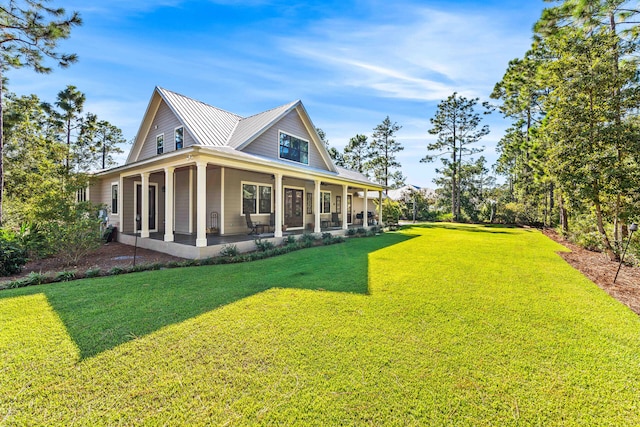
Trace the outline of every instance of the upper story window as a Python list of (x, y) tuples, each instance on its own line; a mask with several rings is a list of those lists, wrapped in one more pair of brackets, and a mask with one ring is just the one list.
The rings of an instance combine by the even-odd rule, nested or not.
[(178, 150), (183, 148), (184, 144), (184, 129), (182, 126), (176, 128), (174, 133), (175, 143), (175, 149)]
[(285, 159), (305, 164), (308, 164), (308, 148), (309, 144), (308, 141), (303, 140), (284, 133), (280, 131), (279, 158)]
[(164, 150), (164, 134), (159, 134), (161, 135), (157, 135), (156, 139), (157, 147), (157, 154), (162, 154)]

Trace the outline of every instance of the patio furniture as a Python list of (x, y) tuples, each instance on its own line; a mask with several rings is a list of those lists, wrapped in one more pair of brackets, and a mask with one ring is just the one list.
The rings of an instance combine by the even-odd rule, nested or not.
[(260, 224), (256, 222), (255, 224), (252, 220), (250, 213), (246, 212), (245, 215), (246, 222), (247, 226), (250, 230), (249, 235), (254, 234), (258, 234), (258, 233), (257, 229)]
[(331, 225), (337, 227), (341, 226), (341, 222), (339, 218), (339, 214), (335, 212), (333, 212), (331, 218)]

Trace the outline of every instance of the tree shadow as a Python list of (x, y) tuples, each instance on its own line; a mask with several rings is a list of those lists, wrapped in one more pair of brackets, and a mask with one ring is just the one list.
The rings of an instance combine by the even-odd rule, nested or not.
[(82, 359), (89, 358), (133, 339), (149, 334), (169, 325), (181, 322), (209, 311), (275, 287), (319, 290), (368, 294), (368, 254), (415, 237), (400, 233), (388, 233), (374, 238), (350, 239), (343, 244), (305, 249), (280, 256), (250, 263), (183, 268), (75, 281), (0, 292), (0, 298), (4, 298), (43, 293), (63, 322), (80, 351)]
[(532, 232), (534, 229), (520, 227), (515, 225), (493, 224), (478, 224), (456, 223), (441, 222), (437, 223), (425, 223), (406, 226), (404, 227), (411, 228), (438, 229), (445, 229), (453, 231), (476, 233), (505, 234), (513, 234), (514, 231), (523, 232)]

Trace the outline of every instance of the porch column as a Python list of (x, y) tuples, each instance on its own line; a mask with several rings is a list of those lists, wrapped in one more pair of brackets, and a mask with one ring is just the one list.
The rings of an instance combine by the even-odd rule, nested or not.
[(315, 220), (314, 233), (321, 233), (321, 223), (320, 219), (321, 205), (321, 191), (320, 193), (321, 185), (321, 180), (315, 180), (314, 194), (315, 206)]
[(382, 217), (383, 207), (382, 202), (383, 204), (383, 193), (381, 189), (380, 191), (378, 211), (378, 225), (382, 225), (383, 218)]
[(343, 184), (342, 189), (343, 189), (342, 194), (341, 208), (342, 216), (341, 221), (342, 219), (342, 227), (343, 231), (348, 229), (347, 216), (347, 199), (348, 193), (347, 195), (348, 186)]
[(196, 247), (207, 247), (206, 226), (206, 207), (207, 203), (206, 196), (206, 178), (207, 162), (196, 162), (197, 170), (197, 193), (196, 202), (197, 206), (196, 211), (197, 219), (196, 224), (197, 224)]
[(364, 188), (364, 201), (363, 220), (363, 227), (368, 227), (368, 192), (367, 188)]
[(175, 167), (167, 167), (164, 169), (165, 175), (165, 230), (164, 241), (169, 242), (174, 242), (174, 173)]
[(140, 238), (149, 238), (149, 180), (150, 172), (142, 172), (141, 175), (141, 215), (140, 222), (141, 220), (141, 225)]
[(281, 173), (275, 173), (275, 222), (274, 237), (282, 237), (283, 209), (283, 202), (282, 179), (283, 177)]
[(220, 209), (219, 222), (220, 220), (219, 227), (220, 235), (225, 235), (225, 168), (221, 166), (220, 194)]
[[(124, 176), (120, 174), (119, 178), (118, 191), (118, 208), (119, 226), (120, 232), (125, 232), (124, 223), (124, 202), (123, 204), (124, 196)], [(134, 227), (135, 229), (135, 224)]]

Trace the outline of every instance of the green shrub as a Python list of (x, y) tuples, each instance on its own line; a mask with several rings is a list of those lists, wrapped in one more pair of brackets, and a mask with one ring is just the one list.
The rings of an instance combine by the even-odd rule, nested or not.
[(367, 231), (365, 228), (361, 227), (360, 227), (356, 230), (356, 234), (359, 235), (366, 235)]
[(127, 270), (125, 268), (116, 266), (110, 269), (108, 273), (110, 275), (119, 275), (127, 272)]
[(264, 252), (274, 248), (275, 246), (272, 242), (267, 240), (263, 241), (263, 240), (259, 238), (254, 240), (254, 242), (258, 251)]
[(85, 271), (85, 277), (90, 278), (99, 277), (101, 274), (101, 268), (97, 267), (95, 268), (91, 268)]
[(236, 245), (230, 244), (223, 246), (223, 247), (220, 252), (220, 256), (225, 257), (233, 257), (238, 256), (239, 252)]
[(352, 228), (350, 228), (351, 229), (348, 229), (346, 234), (348, 235), (346, 236), (355, 236), (356, 234), (356, 229)]
[(282, 242), (286, 245), (291, 245), (296, 243), (296, 240), (294, 236), (292, 235), (288, 235), (284, 241)]
[(64, 271), (60, 272), (55, 275), (54, 281), (59, 282), (65, 282), (73, 280), (76, 278), (76, 273), (78, 273), (74, 270), (70, 270), (72, 271)]
[(0, 229), (0, 276), (7, 276), (19, 273), (21, 272), (23, 267), (28, 262), (27, 252), (15, 234), (7, 230)]

